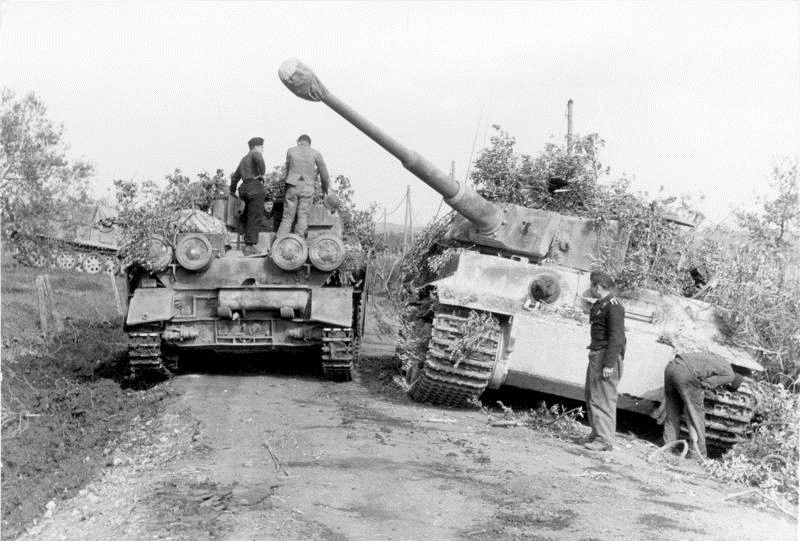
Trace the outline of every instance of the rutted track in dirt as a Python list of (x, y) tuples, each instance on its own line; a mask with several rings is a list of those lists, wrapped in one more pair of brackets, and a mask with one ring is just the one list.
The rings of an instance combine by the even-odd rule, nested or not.
[(254, 375), (183, 375), (168, 382), (180, 395), (153, 427), (151, 443), (137, 453), (121, 457), (103, 478), (60, 509), (24, 539), (243, 539), (275, 540), (491, 539), (587, 540), (592, 539), (794, 539), (795, 525), (779, 517), (724, 500), (723, 487), (700, 477), (677, 474), (645, 463), (644, 456), (653, 448), (631, 440), (610, 456), (595, 455), (577, 446), (525, 428), (492, 428), (481, 412), (436, 409), (371, 393), (359, 381), (343, 384), (327, 383), (312, 375), (260, 374)]

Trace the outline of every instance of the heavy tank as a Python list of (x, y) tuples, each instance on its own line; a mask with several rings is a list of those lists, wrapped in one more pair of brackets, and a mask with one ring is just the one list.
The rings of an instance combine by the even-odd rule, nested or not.
[[(625, 239), (619, 238), (617, 224), (612, 218), (600, 224), (593, 220), (509, 204), (494, 204), (476, 193), (472, 187), (451, 178), (418, 153), (407, 148), (330, 92), (308, 67), (295, 59), (286, 60), (279, 68), (280, 79), (293, 93), (306, 100), (323, 102), (401, 161), (403, 166), (441, 195), (456, 214), (445, 236), (456, 248), (438, 266), (438, 273), (420, 286), (409, 310), (417, 313), (416, 329), (423, 329), (423, 350), (420, 361), (405, 368), (410, 396), (415, 400), (449, 406), (463, 406), (480, 398), (484, 391), (506, 385), (583, 401), (589, 337), (589, 274), (601, 255), (607, 261), (625, 258)], [(731, 363), (735, 371), (746, 376), (763, 368), (744, 352), (720, 345), (713, 307), (705, 302), (643, 289), (624, 297), (627, 341), (625, 371), (619, 385), (618, 408), (656, 417), (663, 399), (664, 368), (677, 353), (685, 357), (710, 355), (723, 357)], [(706, 395), (707, 445), (724, 448), (744, 436), (752, 417), (753, 397), (745, 383), (736, 393), (724, 389)], [(478, 327), (480, 336), (469, 336)]]
[(271, 354), (295, 350), (303, 350), (320, 358), (324, 377), (338, 381), (350, 381), (364, 320), (365, 290), (365, 269), (357, 241), (343, 234), (336, 197), (329, 197), (311, 207), (307, 237), (290, 234), (276, 236), (276, 220), (264, 217), (255, 254), (244, 256), (237, 209), (242, 203), (234, 195), (227, 200), (216, 200), (210, 214), (197, 211), (181, 211), (177, 218), (178, 232), (172, 239), (150, 238), (148, 272), (140, 265), (133, 265), (126, 270), (129, 303), (124, 325), (129, 337), (129, 361), (133, 377), (169, 374), (177, 370), (179, 361), (184, 355), (207, 351), (225, 354), (260, 354), (265, 363), (285, 356)]
[(52, 266), (66, 270), (70, 269), (94, 274), (102, 271), (117, 274), (120, 270), (118, 255), (118, 232), (115, 226), (110, 223), (114, 216), (113, 210), (101, 205), (77, 205), (70, 209), (68, 218), (50, 223), (45, 234), (32, 236), (15, 235), (14, 242), (15, 256), (21, 263), (34, 267)]

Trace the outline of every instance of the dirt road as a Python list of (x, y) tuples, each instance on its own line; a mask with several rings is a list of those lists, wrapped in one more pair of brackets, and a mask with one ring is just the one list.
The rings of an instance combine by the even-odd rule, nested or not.
[(120, 448), (109, 452), (105, 474), (76, 497), (48, 511), (48, 516), (20, 540), (137, 540), (150, 539), (199, 540), (486, 540), (525, 539), (548, 540), (763, 540), (796, 539), (796, 524), (784, 517), (723, 498), (739, 488), (723, 486), (700, 476), (678, 473), (645, 463), (651, 444), (624, 438), (619, 449), (610, 454), (591, 453), (572, 443), (523, 427), (499, 428), (488, 426), (486, 416), (479, 411), (440, 410), (371, 392), (360, 380), (344, 384), (327, 383), (311, 374), (261, 373), (253, 374), (188, 374), (169, 381), (178, 395), (161, 418), (133, 430)]

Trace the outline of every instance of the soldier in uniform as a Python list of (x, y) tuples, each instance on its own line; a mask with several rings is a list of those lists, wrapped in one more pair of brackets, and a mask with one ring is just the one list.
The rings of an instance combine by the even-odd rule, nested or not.
[(585, 390), (588, 418), (591, 428), (591, 434), (581, 442), (587, 448), (593, 450), (612, 450), (616, 428), (617, 386), (622, 374), (622, 368), (626, 342), (624, 324), (625, 313), (622, 304), (611, 294), (615, 283), (610, 276), (601, 272), (594, 272), (590, 274), (591, 294), (598, 299), (593, 305), (590, 311), (590, 328), (589, 363), (587, 369)]
[(255, 252), (255, 246), (258, 242), (259, 234), (259, 228), (264, 210), (266, 194), (263, 184), (266, 168), (262, 154), (264, 139), (259, 137), (254, 137), (248, 141), (249, 153), (242, 158), (237, 168), (231, 176), (230, 193), (236, 195), (237, 184), (241, 179), (242, 185), (239, 190), (239, 197), (245, 202), (244, 213), (244, 236), (245, 246), (244, 251), (245, 255), (250, 255)]
[(685, 357), (678, 355), (666, 366), (664, 381), (665, 405), (664, 442), (669, 443), (678, 440), (682, 413), (686, 414), (690, 437), (696, 444), (697, 449), (704, 458), (707, 454), (705, 432), (704, 401), (704, 389), (710, 390), (723, 385), (728, 385), (731, 390), (736, 390), (742, 384), (742, 376), (734, 373), (730, 363), (718, 356), (709, 354), (692, 354)]
[(289, 234), (296, 217), (295, 233), (301, 236), (306, 235), (308, 218), (315, 189), (316, 176), (319, 175), (323, 194), (327, 196), (329, 184), (329, 177), (326, 165), (320, 152), (310, 146), (311, 140), (309, 136), (304, 134), (298, 138), (297, 145), (288, 149), (286, 163), (286, 191), (284, 200), (283, 215), (278, 231), (278, 235)]

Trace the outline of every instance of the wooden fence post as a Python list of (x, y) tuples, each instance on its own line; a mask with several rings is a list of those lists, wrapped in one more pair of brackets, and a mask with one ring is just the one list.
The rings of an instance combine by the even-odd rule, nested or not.
[(41, 274), (35, 277), (35, 282), (37, 294), (37, 303), (39, 315), (39, 320), (40, 328), (46, 340), (49, 340), (50, 334), (47, 302), (46, 289), (44, 278)]
[(49, 314), (52, 324), (52, 330), (55, 336), (64, 331), (64, 324), (59, 312), (56, 310), (55, 305), (50, 278), (48, 274), (44, 274), (44, 284), (46, 301), (49, 308)]
[(119, 316), (124, 316), (124, 310), (122, 304), (121, 298), (117, 286), (115, 276), (113, 273), (108, 273), (110, 279), (111, 287), (113, 291), (116, 304), (117, 310)]

